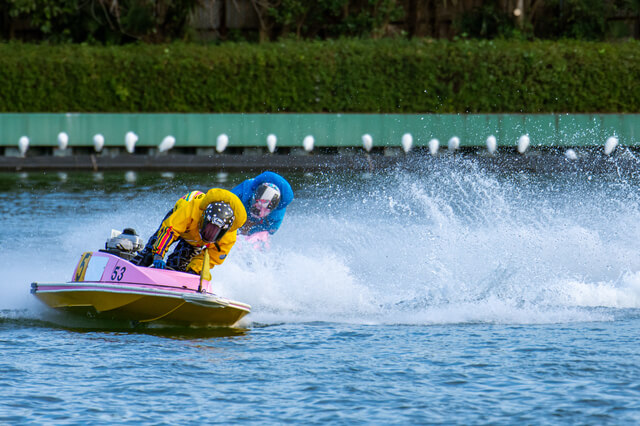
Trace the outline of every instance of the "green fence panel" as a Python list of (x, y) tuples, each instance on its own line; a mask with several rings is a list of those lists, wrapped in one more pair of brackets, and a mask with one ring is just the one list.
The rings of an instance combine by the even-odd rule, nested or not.
[(215, 148), (217, 139), (222, 133), (229, 137), (229, 147), (266, 147), (267, 136), (274, 133), (279, 147), (301, 147), (305, 136), (313, 136), (316, 147), (361, 147), (363, 135), (371, 135), (374, 147), (400, 147), (403, 135), (407, 133), (412, 134), (414, 146), (427, 146), (432, 138), (438, 139), (441, 146), (446, 146), (450, 138), (457, 136), (462, 147), (484, 146), (489, 135), (495, 136), (499, 147), (515, 147), (521, 135), (529, 134), (532, 146), (589, 146), (602, 145), (609, 136), (618, 136), (621, 145), (633, 146), (640, 143), (640, 114), (542, 114), (536, 115), (514, 114), (252, 114), (170, 114), (69, 113), (65, 114), (37, 113), (0, 113), (0, 146), (16, 147), (21, 136), (29, 137), (31, 146), (56, 147), (59, 132), (66, 132), (69, 136), (69, 147), (92, 147), (95, 134), (103, 135), (106, 147), (124, 147), (125, 134), (131, 131), (138, 135), (137, 147), (157, 147), (168, 134), (176, 138), (176, 147)]

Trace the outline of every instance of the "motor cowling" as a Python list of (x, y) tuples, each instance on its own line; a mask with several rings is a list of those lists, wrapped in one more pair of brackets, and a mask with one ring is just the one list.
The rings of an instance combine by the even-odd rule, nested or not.
[(144, 243), (133, 228), (125, 228), (122, 232), (115, 230), (111, 230), (111, 237), (105, 242), (105, 250), (100, 250), (102, 251), (110, 253), (127, 260), (132, 260), (140, 250), (144, 247)]

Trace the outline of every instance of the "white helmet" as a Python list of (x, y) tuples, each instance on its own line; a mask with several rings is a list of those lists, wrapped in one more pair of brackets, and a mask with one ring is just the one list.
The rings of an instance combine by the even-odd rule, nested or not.
[(255, 218), (263, 218), (269, 215), (279, 204), (281, 196), (280, 189), (275, 184), (269, 183), (261, 183), (256, 189), (251, 199), (250, 214)]

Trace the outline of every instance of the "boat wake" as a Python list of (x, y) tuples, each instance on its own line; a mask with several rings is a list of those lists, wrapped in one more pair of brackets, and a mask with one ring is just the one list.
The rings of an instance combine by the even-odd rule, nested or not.
[[(640, 196), (637, 192), (638, 178), (616, 173), (567, 172), (550, 175), (488, 171), (472, 159), (457, 160), (453, 158), (421, 166), (360, 175), (332, 173), (292, 176), (297, 198), (289, 208), (282, 228), (273, 236), (270, 249), (256, 250), (251, 244), (239, 240), (223, 266), (213, 269), (214, 292), (252, 305), (252, 313), (240, 323), (245, 327), (276, 323), (325, 321), (365, 324), (420, 324), (485, 323), (530, 324), (584, 321), (611, 321), (637, 315), (640, 308)], [(102, 247), (108, 231), (139, 223), (138, 231), (144, 239), (155, 230), (155, 219), (164, 216), (168, 198), (181, 195), (184, 187), (149, 189), (141, 202), (127, 202), (128, 211), (113, 213), (123, 194), (118, 192), (83, 198), (85, 208), (77, 210), (74, 193), (61, 191), (43, 198), (43, 207), (63, 214), (38, 218), (46, 227), (45, 235), (22, 235), (22, 250), (2, 249), (5, 267), (0, 308), (29, 319), (42, 318), (42, 310), (28, 293), (31, 281), (68, 280), (80, 253)], [(30, 223), (31, 199), (18, 197), (15, 224)]]
[(307, 191), (317, 197), (300, 200), (280, 232), (274, 236), (273, 250), (258, 254), (241, 245), (218, 276), (225, 293), (252, 304), (254, 312), (249, 319), (262, 323), (285, 321), (339, 321), (372, 324), (515, 323), (533, 324), (584, 321), (609, 321), (635, 314), (640, 305), (640, 256), (636, 242), (640, 240), (640, 210), (634, 184), (617, 176), (568, 174), (563, 176), (499, 176), (468, 164), (466, 168), (444, 166), (426, 171), (399, 171), (378, 177), (364, 176), (346, 185), (327, 176), (312, 176)]

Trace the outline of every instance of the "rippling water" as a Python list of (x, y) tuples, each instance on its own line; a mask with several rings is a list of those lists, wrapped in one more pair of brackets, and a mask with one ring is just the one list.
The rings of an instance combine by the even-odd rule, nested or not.
[(372, 174), (326, 173), (288, 174), (297, 196), (269, 251), (258, 251), (239, 241), (224, 265), (212, 271), (219, 294), (253, 305), (253, 312), (236, 328), (163, 328), (123, 329), (108, 323), (93, 323), (49, 311), (28, 293), (31, 281), (68, 280), (81, 252), (102, 247), (111, 229), (133, 226), (146, 238), (176, 198), (189, 190), (218, 186), (230, 188), (250, 174), (54, 173), (6, 174), (0, 176), (1, 254), (0, 309), (0, 423), (458, 423), (520, 423), (637, 424), (640, 420), (640, 238), (639, 177), (636, 171), (615, 169), (602, 173), (579, 171), (550, 174), (518, 173), (501, 174), (484, 169), (480, 160), (441, 158)]

